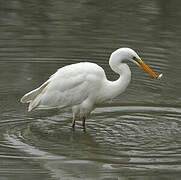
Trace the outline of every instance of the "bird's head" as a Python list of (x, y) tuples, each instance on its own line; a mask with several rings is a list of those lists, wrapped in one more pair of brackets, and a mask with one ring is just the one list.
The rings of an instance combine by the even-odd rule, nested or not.
[(119, 49), (118, 49), (111, 54), (110, 61), (110, 67), (111, 65), (111, 60), (112, 60), (116, 61), (120, 63), (125, 60), (127, 61), (127, 60), (132, 62), (136, 64), (146, 71), (147, 72), (154, 78), (156, 79), (160, 79), (162, 76), (162, 74), (158, 75), (156, 74), (145, 64), (134, 50), (130, 48), (121, 48)]

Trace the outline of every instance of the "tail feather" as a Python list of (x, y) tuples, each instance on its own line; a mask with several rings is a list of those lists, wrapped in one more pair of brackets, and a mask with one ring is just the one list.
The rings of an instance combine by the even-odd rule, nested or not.
[(37, 95), (40, 94), (40, 89), (38, 88), (26, 94), (21, 98), (21, 102), (24, 103), (29, 103), (36, 98)]
[(35, 100), (35, 99), (44, 89), (49, 83), (49, 81), (46, 82), (38, 88), (34, 90), (33, 90), (30, 92), (29, 92), (22, 97), (21, 100), (22, 103), (30, 103)]

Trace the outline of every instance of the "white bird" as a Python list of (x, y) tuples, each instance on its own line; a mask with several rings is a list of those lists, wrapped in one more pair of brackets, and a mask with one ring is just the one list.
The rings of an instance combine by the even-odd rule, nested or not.
[(134, 50), (127, 48), (120, 48), (112, 53), (109, 60), (109, 64), (112, 70), (120, 76), (116, 81), (111, 81), (107, 79), (103, 68), (94, 63), (88, 62), (82, 62), (74, 64), (68, 65), (59, 69), (44, 83), (36, 89), (24, 95), (21, 99), (21, 103), (29, 103), (28, 111), (43, 109), (61, 108), (71, 106), (73, 114), (72, 127), (74, 127), (76, 118), (82, 119), (82, 124), (85, 129), (85, 120), (91, 112), (97, 105), (102, 103), (107, 100), (112, 99), (120, 94), (125, 90), (129, 83), (131, 79), (131, 72), (129, 66), (122, 62), (127, 60), (133, 62), (141, 67), (150, 74), (153, 78), (157, 79), (161, 78), (162, 74), (158, 76), (144, 63)]

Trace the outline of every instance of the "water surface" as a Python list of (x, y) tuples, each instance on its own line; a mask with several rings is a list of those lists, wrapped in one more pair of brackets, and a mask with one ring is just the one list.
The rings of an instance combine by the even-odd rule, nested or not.
[[(17, 0), (13, 1), (8, 0), (0, 3), (0, 125), (0, 179), (16, 180), (25, 179), (53, 180), (58, 179), (64, 180), (73, 179), (77, 180), (82, 179), (100, 179), (104, 180), (111, 179), (150, 179), (180, 179), (181, 173), (181, 94), (180, 77), (181, 67), (180, 60), (181, 36), (180, 11), (181, 1), (162, 0), (146, 1), (141, 0), (137, 1), (129, 0), (125, 2), (78, 0), (80, 1), (48, 1), (34, 0), (30, 2)], [(19, 102), (20, 98), (27, 92), (37, 87), (59, 68), (65, 65), (82, 61), (89, 61), (97, 63), (104, 68), (109, 79), (114, 80), (119, 77), (108, 67), (108, 60), (111, 52), (120, 47), (130, 47), (136, 50), (145, 62), (156, 72), (165, 74), (161, 81), (154, 80), (143, 71), (133, 64), (129, 63), (132, 73), (132, 80), (126, 91), (112, 101), (104, 104), (97, 108), (86, 122), (87, 126), (86, 132), (82, 131), (81, 122), (77, 122), (75, 131), (71, 127), (72, 115), (70, 109), (46, 111), (27, 113), (27, 106)]]

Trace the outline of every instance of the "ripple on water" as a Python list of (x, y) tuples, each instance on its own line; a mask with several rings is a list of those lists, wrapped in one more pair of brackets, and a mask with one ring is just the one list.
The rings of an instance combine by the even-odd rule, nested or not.
[[(71, 117), (68, 112), (64, 112), (59, 115), (54, 115), (38, 118), (35, 116), (32, 118), (22, 117), (13, 121), (5, 120), (2, 123), (4, 140), (0, 144), (0, 146), (4, 146), (4, 148), (12, 148), (25, 153), (23, 155), (19, 154), (15, 155), (9, 154), (8, 157), (17, 158), (27, 158), (49, 160), (61, 160), (61, 163), (69, 164), (70, 162), (74, 163), (83, 164), (88, 162), (101, 163), (101, 168), (110, 167), (119, 171), (120, 167), (126, 166), (130, 169), (135, 168), (143, 168), (141, 167), (164, 169), (169, 165), (170, 168), (175, 169), (176, 164), (180, 164), (181, 144), (181, 107), (147, 106), (120, 106), (116, 105), (114, 106), (100, 107), (96, 109), (92, 116), (87, 121), (87, 127), (86, 132), (82, 131), (80, 121), (77, 122), (74, 132), (71, 127)], [(177, 170), (180, 169), (177, 165)]]

